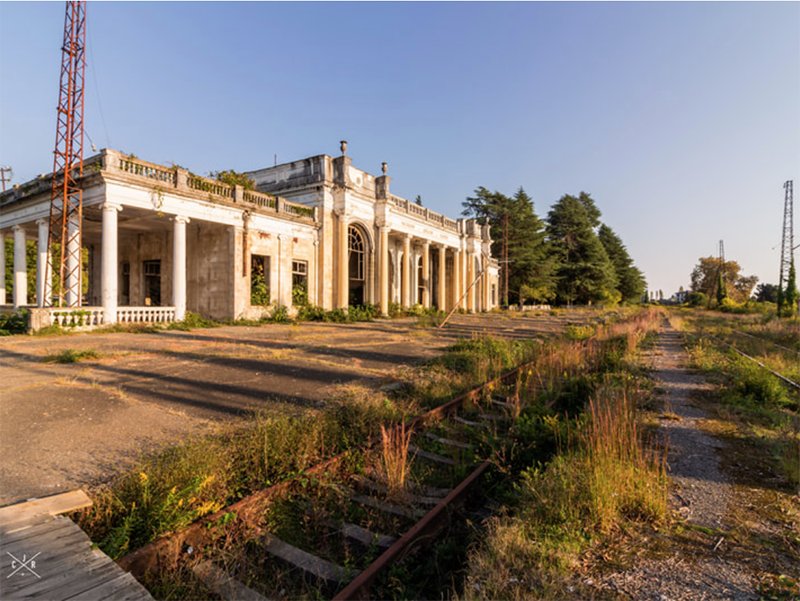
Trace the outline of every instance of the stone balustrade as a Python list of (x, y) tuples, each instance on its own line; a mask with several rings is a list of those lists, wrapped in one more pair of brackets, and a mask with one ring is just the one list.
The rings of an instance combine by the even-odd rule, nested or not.
[(394, 206), (406, 213), (420, 218), (426, 221), (447, 229), (454, 231), (458, 231), (458, 224), (455, 220), (449, 219), (442, 215), (408, 200), (393, 195), (389, 195), (389, 199)]
[(316, 221), (316, 212), (313, 208), (283, 199), (278, 200), (275, 196), (251, 190), (245, 190), (240, 186), (232, 186), (218, 181), (193, 174), (179, 167), (168, 168), (110, 150), (104, 150), (102, 163), (97, 163), (96, 169), (112, 172), (117, 171), (160, 185), (165, 185), (181, 190), (208, 193), (214, 202), (229, 202), (235, 204), (247, 204), (280, 214), (303, 220)]
[[(56, 325), (63, 328), (82, 330), (90, 330), (107, 325), (105, 319), (105, 311), (103, 307), (57, 308), (44, 308), (28, 307), (31, 314), (31, 329), (35, 331), (48, 326)], [(147, 324), (170, 323), (175, 322), (175, 307), (169, 306), (122, 306), (117, 308), (117, 323), (138, 323)]]
[(175, 307), (170, 306), (148, 307), (131, 307), (123, 306), (117, 308), (117, 323), (170, 323), (175, 321)]

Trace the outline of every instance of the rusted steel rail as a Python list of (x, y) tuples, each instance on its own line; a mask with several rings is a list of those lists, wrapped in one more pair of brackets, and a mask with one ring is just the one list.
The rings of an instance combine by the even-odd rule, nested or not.
[(464, 500), (490, 466), (490, 462), (486, 461), (475, 470), (441, 502), (437, 505), (366, 569), (362, 572), (346, 587), (334, 597), (334, 601), (369, 599), (370, 587), (379, 574), (394, 562), (402, 559), (422, 541), (437, 534), (449, 521), (451, 511)]
[[(263, 489), (195, 522), (182, 531), (170, 533), (124, 556), (117, 561), (118, 565), (138, 578), (160, 566), (173, 565), (182, 552), (188, 547), (199, 548), (213, 539), (215, 532), (215, 524), (230, 514), (234, 514), (237, 522), (246, 523), (248, 519), (262, 513), (273, 498), (288, 492), (294, 480), (290, 480)], [(459, 410), (468, 403), (475, 403), (483, 393), (514, 381), (520, 373), (524, 373), (533, 366), (535, 362), (528, 362), (492, 380), (418, 416), (406, 423), (406, 428), (422, 428), (427, 423), (443, 419)], [(347, 457), (354, 452), (371, 448), (381, 440), (375, 435), (362, 446), (344, 452), (304, 471), (303, 475), (318, 475), (335, 468)], [(518, 400), (519, 392), (519, 383), (516, 379), (517, 385), (514, 395)]]

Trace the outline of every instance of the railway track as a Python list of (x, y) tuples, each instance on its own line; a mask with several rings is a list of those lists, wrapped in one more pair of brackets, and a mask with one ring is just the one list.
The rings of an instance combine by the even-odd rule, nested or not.
[[(382, 598), (391, 588), (391, 569), (400, 561), (414, 555), (422, 543), (428, 543), (454, 523), (477, 523), (492, 513), (486, 495), (473, 495), (491, 469), (493, 454), (500, 453), (507, 435), (522, 407), (521, 393), (535, 393), (527, 378), (529, 363), (466, 393), (369, 441), (364, 447), (341, 454), (288, 481), (256, 493), (196, 523), (184, 531), (162, 538), (120, 559), (118, 564), (138, 577), (183, 562), (213, 595), (226, 599), (291, 598), (308, 596), (310, 588), (337, 599), (369, 598), (376, 585)], [(408, 484), (399, 487), (388, 475), (381, 458), (388, 453), (390, 460), (400, 452), (408, 452)], [(219, 541), (235, 536), (244, 552), (231, 555), (219, 549)], [(386, 442), (392, 437), (401, 444)]]
[(769, 372), (796, 390), (800, 390), (800, 384), (790, 379), (769, 367), (762, 362), (739, 349), (721, 338), (706, 332), (706, 335), (721, 344), (729, 348), (737, 354), (755, 363), (760, 367)]
[[(513, 431), (517, 418), (528, 408), (543, 412), (545, 406), (557, 409), (562, 377), (581, 377), (601, 369), (607, 344), (626, 339), (622, 331), (610, 338), (571, 343), (557, 353), (551, 349), (528, 363), (372, 438), (359, 448), (351, 449), (281, 483), (258, 492), (121, 558), (118, 563), (139, 578), (179, 571), (200, 583), (192, 595), (232, 599), (336, 598), (343, 599), (439, 596), (442, 586), (452, 585), (452, 575), (462, 568), (467, 547), (485, 520), (501, 505), (492, 498), (495, 488), (508, 484), (494, 467), (516, 452)], [(405, 468), (405, 481), (392, 474), (397, 467)], [(535, 459), (549, 460), (548, 450)]]

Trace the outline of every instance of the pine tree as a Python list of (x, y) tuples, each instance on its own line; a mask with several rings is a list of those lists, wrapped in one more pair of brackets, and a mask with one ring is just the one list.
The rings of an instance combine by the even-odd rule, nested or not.
[(618, 281), (618, 289), (624, 301), (633, 302), (640, 302), (645, 286), (645, 280), (641, 271), (635, 267), (631, 258), (621, 239), (617, 236), (609, 226), (602, 224), (598, 232), (598, 237), (603, 245), (613, 265)]
[(475, 190), (475, 196), (466, 198), (462, 215), (474, 217), (491, 226), (492, 255), (498, 259), (504, 255), (505, 231), (508, 227), (508, 263), (501, 266), (501, 290), (505, 280), (505, 269), (508, 269), (508, 302), (519, 303), (527, 299), (542, 302), (552, 299), (555, 293), (554, 260), (545, 240), (544, 223), (535, 213), (532, 200), (521, 186), (512, 198), (498, 192), (492, 192), (481, 186)]
[(724, 299), (728, 297), (727, 292), (726, 284), (724, 279), (722, 270), (720, 270), (717, 277), (716, 294), (716, 298), (718, 305), (721, 305)]
[(553, 207), (548, 214), (547, 236), (558, 259), (557, 278), (557, 299), (568, 304), (601, 301), (618, 300), (616, 273), (607, 253), (593, 228), (593, 224), (599, 223), (600, 213), (587, 193), (581, 193), (580, 198), (569, 195), (563, 196)]

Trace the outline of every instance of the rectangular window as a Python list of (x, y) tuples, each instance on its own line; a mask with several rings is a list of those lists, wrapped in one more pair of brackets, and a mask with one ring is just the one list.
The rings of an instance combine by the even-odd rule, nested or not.
[(305, 261), (292, 260), (292, 305), (304, 305), (308, 304), (308, 263)]
[(144, 280), (145, 306), (161, 306), (161, 277), (160, 270), (161, 260), (143, 261), (143, 274)]
[(120, 274), (120, 300), (122, 305), (125, 306), (130, 304), (130, 261), (124, 261), (121, 263)]
[(251, 305), (256, 306), (265, 306), (270, 304), (270, 256), (251, 255), (251, 281), (250, 285)]

